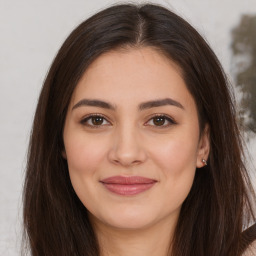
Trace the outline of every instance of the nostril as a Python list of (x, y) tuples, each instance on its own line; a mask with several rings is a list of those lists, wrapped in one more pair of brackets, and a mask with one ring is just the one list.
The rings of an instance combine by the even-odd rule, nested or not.
[(112, 149), (108, 156), (109, 159), (112, 163), (117, 164), (124, 166), (128, 166), (135, 165), (139, 164), (145, 161), (146, 157), (146, 155), (143, 151), (139, 152), (127, 153), (129, 152), (124, 153), (113, 150)]
[(122, 159), (116, 160), (118, 159), (114, 159), (112, 162), (116, 164), (118, 164), (124, 166), (129, 166), (139, 164), (143, 161), (136, 160), (132, 161)]
[(125, 130), (119, 131), (119, 136), (115, 136), (117, 135), (116, 133), (112, 141), (113, 142), (112, 146), (109, 150), (108, 155), (109, 161), (113, 162), (111, 163), (127, 166), (139, 164), (145, 161), (146, 159), (146, 153), (144, 148), (142, 144), (142, 140), (138, 138), (136, 138), (138, 134), (135, 131), (133, 132), (127, 130), (127, 126), (125, 126)]

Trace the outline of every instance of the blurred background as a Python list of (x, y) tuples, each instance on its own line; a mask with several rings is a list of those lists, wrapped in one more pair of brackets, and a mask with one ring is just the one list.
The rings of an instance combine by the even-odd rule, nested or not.
[[(39, 93), (47, 71), (57, 51), (65, 39), (76, 26), (85, 19), (96, 12), (115, 3), (122, 3), (127, 1), (95, 0), (46, 0), (42, 1), (24, 0), (0, 0), (0, 149), (0, 256), (20, 256), (22, 203), (22, 188), (26, 159), (26, 155), (32, 121)], [(192, 24), (206, 39), (217, 55), (235, 89), (239, 113), (238, 120), (243, 132), (251, 159), (247, 161), (251, 169), (251, 173), (255, 172), (256, 160), (256, 29), (256, 0), (160, 0), (151, 2), (161, 4), (174, 11)], [(128, 1), (130, 2), (142, 3), (144, 1)], [(256, 178), (252, 177), (255, 185)]]

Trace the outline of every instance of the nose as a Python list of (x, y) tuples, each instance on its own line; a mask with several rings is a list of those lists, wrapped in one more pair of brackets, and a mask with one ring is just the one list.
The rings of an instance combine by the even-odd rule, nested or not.
[(126, 126), (127, 127), (121, 128), (113, 134), (113, 138), (108, 156), (110, 161), (115, 164), (118, 164), (124, 166), (130, 166), (139, 164), (145, 162), (147, 156), (145, 148), (143, 146), (143, 141), (141, 137), (137, 131), (136, 133), (136, 129), (131, 127), (130, 128)]

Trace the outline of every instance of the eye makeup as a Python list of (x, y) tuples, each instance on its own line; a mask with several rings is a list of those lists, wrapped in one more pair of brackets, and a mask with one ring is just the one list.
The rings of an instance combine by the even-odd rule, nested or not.
[[(165, 128), (178, 123), (172, 118), (168, 115), (164, 114), (153, 114), (149, 119), (144, 125), (146, 126), (150, 126), (158, 128)], [(103, 126), (107, 126), (112, 125), (104, 115), (96, 113), (94, 114), (90, 114), (83, 118), (80, 122), (83, 125), (92, 128), (100, 128)]]

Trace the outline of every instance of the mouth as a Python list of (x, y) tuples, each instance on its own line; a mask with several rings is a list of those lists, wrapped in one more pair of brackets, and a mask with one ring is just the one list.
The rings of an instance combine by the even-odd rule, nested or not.
[(114, 176), (102, 180), (100, 181), (104, 186), (107, 189), (111, 192), (120, 195), (127, 196), (132, 195), (136, 195), (148, 190), (153, 187), (156, 183), (157, 181), (153, 179), (143, 177), (139, 176)]

